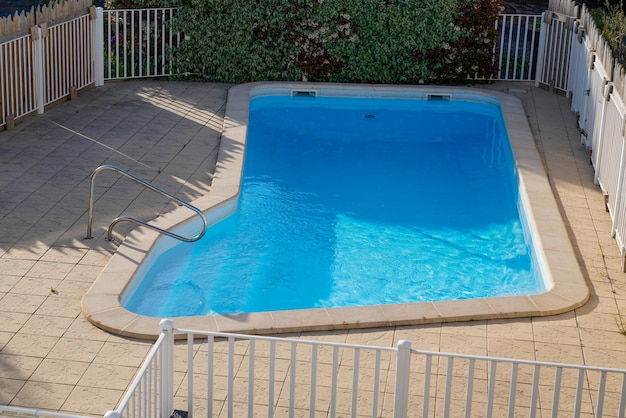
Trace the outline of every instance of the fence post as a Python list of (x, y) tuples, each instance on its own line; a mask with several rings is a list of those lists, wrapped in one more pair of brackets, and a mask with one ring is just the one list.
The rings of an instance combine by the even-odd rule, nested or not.
[(43, 114), (45, 105), (44, 100), (44, 77), (43, 46), (43, 39), (42, 28), (33, 25), (30, 30), (31, 39), (33, 43), (34, 81), (35, 105), (38, 114)]
[(116, 411), (107, 411), (104, 416), (104, 418), (121, 418), (121, 413), (120, 413)]
[(546, 40), (550, 22), (547, 22), (546, 19), (551, 19), (551, 14), (545, 12), (542, 13), (540, 34), (537, 57), (537, 64), (535, 76), (535, 87), (539, 87), (540, 83), (542, 80), (542, 75), (546, 52)]
[(161, 368), (160, 372), (161, 396), (160, 402), (161, 410), (161, 418), (169, 418), (173, 411), (173, 399), (174, 395), (173, 390), (173, 374), (174, 364), (173, 360), (174, 342), (173, 321), (169, 319), (163, 319), (160, 323), (160, 332), (167, 334), (161, 350)]
[(102, 7), (92, 7), (90, 8), (91, 18), (91, 22), (93, 45), (92, 45), (94, 57), (93, 66), (94, 64), (94, 82), (95, 86), (104, 86), (104, 32), (103, 9)]
[(410, 369), (411, 349), (411, 341), (400, 340), (397, 346), (396, 369), (394, 404), (393, 415), (394, 418), (406, 418), (408, 414), (408, 396)]

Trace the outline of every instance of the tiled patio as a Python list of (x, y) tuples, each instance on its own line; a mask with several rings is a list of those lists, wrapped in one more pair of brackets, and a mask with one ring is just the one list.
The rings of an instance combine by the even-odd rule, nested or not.
[[(101, 174), (96, 184), (95, 239), (85, 240), (89, 175), (100, 164), (112, 164), (129, 171), (186, 200), (192, 200), (208, 192), (217, 152), (228, 85), (190, 82), (133, 81), (110, 84), (81, 93), (75, 101), (67, 102), (17, 124), (12, 131), (0, 132), (0, 403), (99, 416), (116, 405), (148, 350), (151, 343), (118, 337), (93, 327), (80, 313), (81, 298), (109, 259), (117, 245), (104, 240), (105, 226), (120, 213), (147, 220), (173, 208), (162, 198), (112, 174)], [(497, 84), (488, 87), (504, 91), (513, 86), (524, 105), (584, 273), (591, 287), (591, 300), (577, 311), (550, 317), (323, 333), (314, 337), (363, 344), (392, 345), (400, 339), (412, 340), (414, 348), (626, 368), (626, 336), (619, 332), (626, 319), (626, 275), (621, 270), (621, 256), (609, 232), (611, 223), (600, 191), (593, 183), (593, 173), (567, 99), (525, 84)], [(131, 226), (120, 224), (116, 229), (116, 237), (127, 232)]]

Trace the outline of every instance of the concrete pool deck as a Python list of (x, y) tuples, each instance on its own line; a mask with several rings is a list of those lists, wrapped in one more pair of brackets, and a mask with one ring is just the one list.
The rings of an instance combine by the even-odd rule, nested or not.
[[(158, 196), (112, 174), (102, 174), (96, 183), (95, 239), (84, 241), (89, 175), (100, 164), (112, 164), (129, 171), (186, 200), (195, 200), (209, 190), (216, 160), (229, 85), (186, 82), (135, 81), (110, 84), (81, 93), (76, 100), (61, 104), (42, 115), (22, 121), (13, 130), (0, 132), (0, 330), (0, 403), (98, 416), (116, 406), (148, 350), (151, 343), (110, 334), (91, 325), (80, 313), (80, 302), (118, 246), (104, 239), (106, 224), (122, 213), (142, 219), (151, 219), (174, 208)], [(289, 335), (389, 346), (401, 339), (412, 340), (414, 348), (463, 353), (626, 368), (626, 337), (620, 333), (626, 311), (626, 275), (621, 270), (621, 255), (609, 232), (611, 223), (599, 188), (593, 184), (593, 173), (567, 100), (527, 84), (497, 83), (486, 88), (506, 92), (510, 87), (521, 100), (550, 178), (551, 185), (583, 275), (592, 292), (588, 303), (561, 315), (533, 318), (503, 319)], [(115, 236), (126, 235), (132, 227), (122, 224), (115, 229)]]

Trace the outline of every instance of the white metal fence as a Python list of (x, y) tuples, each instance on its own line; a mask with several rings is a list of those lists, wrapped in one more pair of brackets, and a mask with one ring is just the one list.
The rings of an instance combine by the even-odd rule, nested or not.
[(172, 31), (170, 24), (176, 10), (175, 8), (154, 8), (145, 9), (105, 10), (104, 15), (104, 76), (105, 80), (150, 77), (169, 76), (173, 74), (171, 55), (171, 50), (179, 46), (181, 38), (179, 33)]
[[(239, 417), (276, 416), (327, 416), (444, 417), (565, 416), (624, 417), (626, 412), (626, 370), (424, 351), (412, 349), (408, 341), (400, 341), (396, 347), (380, 347), (309, 340), (204, 332), (174, 328), (171, 321), (162, 321), (162, 333), (120, 406), (106, 414), (106, 418), (129, 417), (169, 417), (174, 410), (185, 411), (190, 415)], [(174, 344), (174, 332), (186, 336), (186, 344)], [(194, 337), (206, 339), (194, 343)]]
[(495, 51), (495, 59), (498, 64), (497, 80), (516, 81), (534, 81), (537, 70), (542, 20), (542, 15), (501, 14), (496, 21), (496, 28), (498, 32), (498, 40)]
[(28, 34), (0, 44), (0, 97), (1, 103), (0, 128), (13, 121), (34, 112), (43, 113), (46, 106), (65, 97), (73, 95), (77, 91), (96, 82), (98, 58), (95, 52), (99, 36), (96, 22), (97, 12), (96, 8), (91, 8), (90, 12), (78, 17), (52, 25), (42, 24), (31, 28)]

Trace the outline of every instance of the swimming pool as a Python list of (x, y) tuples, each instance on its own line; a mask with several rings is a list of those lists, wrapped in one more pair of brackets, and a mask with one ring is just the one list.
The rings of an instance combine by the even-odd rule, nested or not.
[[(305, 94), (380, 97), (425, 98), (429, 95), (444, 102), (478, 94), (485, 103), (497, 100), (501, 103), (516, 162), (516, 169), (520, 184), (518, 205), (526, 209), (528, 225), (525, 233), (532, 237), (536, 249), (535, 262), (539, 265), (548, 287), (523, 296), (485, 296), (457, 301), (413, 302), (409, 301), (360, 307), (306, 309), (217, 315), (191, 316), (180, 320), (193, 322), (195, 328), (253, 332), (273, 332), (424, 323), (459, 320), (539, 315), (561, 312), (583, 304), (588, 296), (588, 291), (578, 268), (535, 146), (521, 105), (512, 97), (501, 93), (467, 89), (420, 87), (356, 86), (312, 84), (293, 84), (281, 86), (265, 83), (239, 86), (231, 88), (216, 177), (210, 194), (194, 203), (203, 209), (217, 222), (235, 211), (238, 202), (250, 97), (280, 94), (291, 95), (293, 90), (306, 90)], [(130, 280), (136, 273), (137, 266), (150, 264), (158, 258), (158, 254), (167, 251), (172, 245), (169, 239), (161, 239), (155, 242), (156, 236), (148, 231), (135, 231), (128, 239), (130, 245), (121, 247), (83, 302), (87, 317), (97, 325), (126, 335), (141, 336), (155, 333), (146, 324), (156, 324), (154, 318), (130, 312), (120, 304), (120, 295), (125, 291), (133, 291), (138, 283)], [(182, 215), (174, 214), (155, 220), (163, 226), (194, 230), (193, 222), (183, 222)], [(121, 278), (119, 272), (123, 269), (129, 270), (128, 277)], [(102, 297), (107, 299), (108, 309), (103, 309)], [(341, 224), (355, 223), (352, 218), (349, 223), (343, 219)]]
[(251, 102), (244, 172), (237, 212), (211, 227), (203, 239), (192, 245), (181, 243), (162, 253), (152, 265), (143, 267), (136, 280), (139, 284), (123, 296), (122, 304), (132, 312), (156, 317), (245, 313), (294, 309), (327, 308), (537, 294), (547, 289), (533, 251), (529, 229), (520, 213), (517, 175), (499, 103), (480, 95), (471, 95), (388, 98), (312, 95), (309, 91), (278, 95), (257, 95)]

